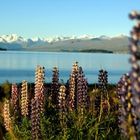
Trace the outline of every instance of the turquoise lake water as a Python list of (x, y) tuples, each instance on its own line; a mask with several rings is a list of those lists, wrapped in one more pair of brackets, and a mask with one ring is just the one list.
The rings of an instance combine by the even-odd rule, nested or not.
[(117, 83), (122, 75), (130, 70), (130, 66), (128, 62), (128, 60), (130, 56), (126, 54), (114, 54), (92, 53), (78, 53), (56, 52), (34, 52), (14, 51), (0, 51), (0, 83), (2, 83), (7, 80), (10, 82), (14, 83), (18, 83), (22, 81), (22, 80), (26, 80), (29, 82), (34, 82), (34, 74), (36, 66), (39, 65), (44, 66), (46, 70), (46, 82), (51, 82), (52, 75), (52, 71), (51, 71), (54, 66), (56, 66), (59, 68), (60, 78), (64, 80), (65, 83), (68, 80), (71, 69), (74, 62), (79, 62), (79, 66), (82, 66), (83, 69), (86, 77), (87, 78), (89, 83), (97, 83), (98, 79), (98, 70), (102, 68), (107, 70), (109, 75), (109, 83)]

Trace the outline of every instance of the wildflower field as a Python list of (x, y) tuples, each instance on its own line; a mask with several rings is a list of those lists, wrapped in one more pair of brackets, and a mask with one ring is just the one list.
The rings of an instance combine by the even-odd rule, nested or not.
[(84, 74), (82, 67), (76, 62), (72, 65), (72, 69), (67, 84), (59, 80), (59, 69), (55, 66), (52, 71), (52, 83), (45, 83), (45, 68), (42, 66), (37, 66), (35, 73), (35, 83), (28, 83), (27, 81), (23, 80), (21, 84), (12, 83), (6, 82), (0, 86), (0, 139), (9, 140), (95, 140), (103, 140), (101, 139), (110, 140), (133, 140), (140, 139), (139, 133), (140, 129), (140, 78), (139, 53), (138, 51), (140, 35), (140, 14), (134, 11), (130, 14), (130, 18), (138, 21), (131, 32), (130, 47), (130, 52), (131, 56), (130, 61), (132, 67), (129, 73), (123, 75), (117, 85), (110, 85), (108, 82), (108, 72), (103, 69), (99, 70), (98, 79), (98, 83), (92, 85), (88, 85), (88, 82)]

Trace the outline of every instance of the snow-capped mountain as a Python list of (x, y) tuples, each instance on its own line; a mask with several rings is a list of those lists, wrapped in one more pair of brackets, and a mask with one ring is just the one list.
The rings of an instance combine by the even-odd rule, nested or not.
[(98, 39), (102, 39), (108, 40), (112, 39), (108, 36), (102, 35), (98, 37), (100, 38)]
[(86, 35), (82, 35), (76, 38), (84, 40), (89, 40), (94, 38), (94, 36), (92, 35), (84, 34)]
[(123, 34), (119, 34), (121, 35), (116, 35), (111, 38), (116, 38), (121, 39), (129, 37)]
[[(46, 38), (38, 38), (40, 37), (30, 38), (30, 40), (32, 40), (34, 42), (39, 42), (43, 41), (44, 42), (50, 42), (48, 43), (52, 42), (56, 42), (70, 40), (79, 39), (84, 40), (88, 40), (94, 38), (94, 36), (90, 35), (86, 35), (76, 36), (74, 35), (69, 37), (63, 36), (48, 37)], [(15, 34), (10, 34), (12, 35), (4, 35), (0, 36), (0, 42), (8, 42), (6, 43), (19, 42), (17, 43), (22, 42), (28, 42), (29, 39), (26, 39), (22, 37)]]
[(10, 34), (12, 35), (4, 35), (0, 36), (0, 42), (6, 42), (10, 43), (15, 42), (27, 42), (25, 41), (27, 40), (22, 37), (15, 34)]
[(51, 37), (45, 38), (45, 41), (49, 42), (49, 43), (62, 41), (69, 39), (70, 38), (59, 36), (61, 37), (57, 36), (55, 37)]
[(12, 35), (4, 35), (0, 36), (0, 48), (10, 50), (23, 50), (42, 51), (75, 51), (94, 50), (108, 50), (114, 52), (119, 52), (121, 51), (126, 52), (128, 47), (127, 48), (128, 44), (129, 37), (125, 35), (119, 35), (111, 37), (103, 35), (98, 37), (91, 35), (86, 35), (76, 36), (74, 35), (69, 37), (61, 36), (51, 37), (41, 38), (37, 37), (33, 38), (25, 38), (21, 36), (19, 36), (15, 34), (10, 34)]
[(76, 36), (74, 35), (69, 37), (61, 36), (51, 37), (45, 38), (46, 41), (50, 43), (55, 42), (64, 41), (71, 40), (75, 40), (79, 39), (84, 40), (88, 40), (94, 38), (94, 36), (90, 35), (86, 35)]
[(36, 38), (32, 38), (30, 39), (34, 42), (39, 42), (43, 40), (44, 39), (42, 39), (38, 37), (34, 37)]
[(90, 35), (84, 34), (86, 35), (76, 36), (74, 35), (69, 37), (61, 36), (50, 37), (42, 38), (37, 37), (33, 38), (29, 38), (27, 39), (22, 37), (15, 34), (10, 34), (12, 35), (4, 35), (0, 36), (0, 42), (7, 43), (5, 42), (10, 43), (24, 43), (22, 42), (27, 43), (29, 40), (29, 42), (33, 41), (31, 42), (49, 42), (47, 43), (57, 42), (71, 40), (78, 40), (76, 39), (83, 40), (90, 40), (95, 38), (109, 40), (115, 38), (126, 38), (127, 36), (122, 34), (120, 35), (115, 36), (111, 37), (103, 35), (102, 35), (98, 37), (92, 36), (94, 35)]

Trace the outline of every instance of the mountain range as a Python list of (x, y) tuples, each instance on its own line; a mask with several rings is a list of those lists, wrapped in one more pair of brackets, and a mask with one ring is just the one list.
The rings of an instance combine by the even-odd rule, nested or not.
[(127, 53), (128, 51), (129, 37), (125, 35), (121, 35), (110, 37), (103, 35), (98, 37), (90, 35), (75, 36), (67, 37), (60, 36), (51, 38), (29, 38), (27, 39), (22, 37), (15, 34), (10, 34), (12, 35), (4, 35), (0, 36), (0, 49), (13, 50), (35, 51), (59, 51), (78, 52), (103, 52), (122, 53)]

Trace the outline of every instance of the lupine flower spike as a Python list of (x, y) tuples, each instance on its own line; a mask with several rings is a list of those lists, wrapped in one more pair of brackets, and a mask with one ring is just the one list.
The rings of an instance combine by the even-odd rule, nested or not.
[(132, 139), (136, 139), (136, 132), (135, 121), (136, 123), (135, 118), (136, 120), (134, 113), (133, 115), (133, 110), (132, 97), (133, 97), (131, 85), (132, 84), (130, 78), (130, 74), (127, 74), (123, 75), (119, 83), (120, 84), (119, 86), (118, 93), (121, 105), (119, 108), (119, 114), (120, 112), (119, 119), (119, 126), (121, 131), (123, 135), (127, 136), (127, 137)]
[(11, 121), (10, 112), (9, 101), (7, 100), (6, 99), (4, 103), (3, 114), (4, 121), (5, 129), (8, 131), (10, 131), (12, 126), (11, 125)]
[(42, 67), (38, 66), (36, 70), (35, 83), (35, 95), (33, 99), (32, 98), (31, 107), (31, 117), (32, 133), (32, 138), (33, 140), (36, 139), (41, 139), (41, 127), (40, 129), (41, 125), (40, 127), (41, 120), (41, 116), (44, 112), (45, 99), (44, 92), (44, 87), (45, 75), (45, 71), (44, 67)]
[(53, 70), (52, 80), (51, 91), (52, 101), (53, 105), (57, 106), (58, 104), (58, 99), (59, 85), (59, 72), (57, 67), (54, 67)]
[(66, 123), (65, 122), (66, 116), (66, 110), (67, 112), (66, 105), (66, 92), (65, 94), (66, 90), (66, 88), (63, 84), (60, 88), (58, 98), (58, 100), (59, 104), (58, 102), (59, 110), (59, 115), (61, 123), (62, 124)]
[(99, 72), (98, 79), (99, 86), (99, 90), (101, 95), (97, 96), (95, 100), (95, 109), (97, 110), (97, 114), (98, 114), (100, 109), (102, 109), (101, 113), (102, 111), (106, 113), (111, 110), (110, 109), (109, 97), (107, 89), (108, 79), (108, 75), (107, 71), (101, 69)]
[(83, 111), (88, 108), (89, 104), (89, 98), (87, 92), (88, 88), (87, 87), (87, 80), (83, 77), (85, 76), (83, 71), (82, 68), (83, 67), (79, 67), (78, 75), (77, 78), (78, 76), (77, 81), (77, 87), (76, 85), (77, 89), (77, 94), (76, 92), (77, 96), (77, 108), (80, 114), (81, 112), (83, 115)]
[(68, 107), (70, 111), (74, 110), (75, 108), (76, 101), (76, 97), (74, 96), (76, 96), (75, 91), (76, 93), (76, 79), (79, 67), (77, 62), (73, 64), (72, 70), (69, 81), (69, 88), (68, 103)]
[(21, 114), (26, 117), (27, 115), (28, 117), (28, 86), (27, 81), (24, 80), (22, 83), (21, 94)]
[(17, 84), (12, 84), (12, 88), (11, 97), (11, 104), (13, 109), (14, 115), (17, 113), (18, 109), (18, 100), (19, 102), (18, 89)]
[(124, 133), (130, 140), (134, 140), (137, 139), (137, 132), (139, 132), (140, 128), (140, 122), (139, 124), (140, 118), (140, 85), (140, 66), (139, 64), (140, 54), (138, 50), (140, 39), (140, 13), (136, 12), (138, 11), (134, 11), (128, 16), (132, 19), (137, 21), (137, 24), (134, 26), (132, 32), (131, 30), (130, 48), (129, 46), (131, 56), (130, 61), (132, 67), (130, 72), (129, 77), (125, 78), (125, 80), (122, 79), (123, 82), (121, 82), (122, 84), (121, 88), (119, 90), (121, 100), (122, 104), (122, 108), (121, 108), (123, 113), (120, 116), (120, 123), (126, 125), (121, 125), (121, 127)]
[(37, 98), (39, 100), (39, 104), (41, 113), (45, 112), (44, 111), (45, 97), (44, 93), (44, 89), (45, 75), (45, 68), (43, 67), (38, 66), (36, 70), (35, 77), (35, 97), (33, 98)]

